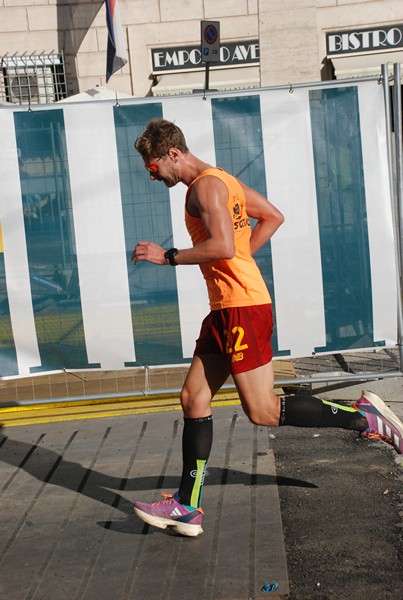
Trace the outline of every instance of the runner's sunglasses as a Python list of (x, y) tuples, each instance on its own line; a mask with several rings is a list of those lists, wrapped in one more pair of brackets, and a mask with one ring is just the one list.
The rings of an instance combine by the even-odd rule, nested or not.
[(150, 164), (151, 165), (145, 165), (145, 169), (152, 174), (158, 174), (159, 171), (157, 163), (165, 156), (166, 156), (166, 153), (164, 154), (158, 158), (157, 158), (155, 162)]

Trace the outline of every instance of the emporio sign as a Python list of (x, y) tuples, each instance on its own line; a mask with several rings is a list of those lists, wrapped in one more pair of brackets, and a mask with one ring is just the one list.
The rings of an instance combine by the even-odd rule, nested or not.
[(326, 34), (327, 52), (327, 56), (332, 56), (350, 53), (363, 52), (370, 52), (403, 48), (403, 24), (393, 24), (393, 25), (345, 31), (330, 32)]
[[(158, 48), (152, 49), (152, 57), (153, 73), (183, 70), (192, 70), (200, 68), (204, 68), (205, 64), (202, 60), (201, 53), (200, 44), (190, 46), (170, 47)], [(229, 42), (221, 44), (220, 49), (220, 61), (215, 64), (222, 66), (231, 66), (255, 63), (259, 63), (260, 58), (259, 45), (259, 40), (248, 40), (246, 41)], [(211, 63), (213, 67), (215, 63)]]

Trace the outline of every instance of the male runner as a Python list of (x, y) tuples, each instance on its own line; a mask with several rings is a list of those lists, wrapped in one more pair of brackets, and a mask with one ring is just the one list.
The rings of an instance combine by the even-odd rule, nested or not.
[[(252, 255), (269, 240), (284, 220), (283, 215), (262, 195), (222, 170), (206, 163), (191, 153), (181, 130), (177, 125), (163, 119), (152, 119), (135, 142), (135, 147), (142, 157), (151, 179), (162, 182), (169, 188), (182, 181), (188, 188), (185, 205), (185, 222), (194, 247), (183, 249), (166, 249), (150, 241), (141, 241), (135, 247), (132, 258), (135, 264), (145, 261), (166, 266), (198, 264), (206, 281), (211, 311), (202, 324), (193, 359), (180, 395), (184, 418), (184, 426), (182, 443), (183, 469), (179, 490), (172, 496), (165, 496), (165, 500), (151, 504), (135, 502), (134, 512), (147, 523), (162, 528), (171, 527), (181, 535), (196, 536), (202, 533), (201, 497), (207, 461), (211, 450), (213, 431), (211, 400), (231, 374), (237, 389), (243, 409), (252, 423), (262, 426), (335, 427), (359, 431), (362, 436), (382, 438), (392, 444), (399, 453), (403, 453), (403, 425), (393, 412), (373, 393), (367, 392), (351, 407), (308, 396), (287, 396), (281, 398), (275, 395), (271, 345), (272, 315), (270, 295)], [(253, 230), (248, 219), (252, 217), (258, 221)]]

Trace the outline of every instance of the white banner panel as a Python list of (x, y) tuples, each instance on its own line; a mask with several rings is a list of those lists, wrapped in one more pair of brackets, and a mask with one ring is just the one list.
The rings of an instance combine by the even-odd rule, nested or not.
[[(14, 113), (10, 111), (0, 111), (0, 181), (0, 223), (2, 228), (7, 291), (10, 314), (19, 374), (29, 376), (31, 367), (40, 365), (41, 361), (39, 351), (32, 303), (27, 248), (25, 236), (23, 208), (19, 175), (18, 154), (14, 126)], [(2, 370), (0, 360), (0, 376), (6, 375)]]
[[(163, 103), (163, 110), (164, 118), (171, 121), (175, 121), (180, 113), (180, 126), (185, 136), (188, 146), (192, 152), (209, 164), (216, 165), (213, 128), (210, 99), (200, 103), (200, 98), (189, 97), (186, 104), (167, 98)], [(209, 307), (206, 286), (198, 265), (190, 266), (183, 268), (177, 269), (177, 280), (183, 353), (184, 359), (193, 356), (195, 341), (198, 337), (202, 320), (209, 311)], [(181, 184), (170, 189), (170, 196), (173, 225), (174, 246), (180, 248), (186, 248), (191, 246), (191, 241), (184, 224), (186, 187)]]
[(268, 192), (268, 198), (285, 214), (285, 221), (272, 239), (273, 270), (276, 299), (276, 317), (279, 350), (290, 350), (291, 355), (309, 356), (316, 346), (325, 346), (325, 327), (319, 233), (309, 107), (308, 90), (300, 89), (291, 94), (285, 89), (261, 96), (261, 106)]
[(112, 105), (96, 104), (67, 106), (64, 111), (69, 169), (82, 307), (87, 351), (89, 363), (99, 363), (102, 369), (118, 369), (124, 367), (124, 362), (135, 361), (123, 222), (113, 111)]
[[(371, 276), (373, 311), (374, 327), (374, 340), (385, 340), (388, 346), (396, 339), (396, 331), (395, 322), (391, 315), (397, 315), (397, 267), (394, 258), (394, 242), (388, 164), (386, 160), (378, 160), (386, 152), (386, 124), (384, 113), (383, 87), (379, 85), (375, 86), (373, 82), (363, 82), (359, 88), (359, 100), (362, 146), (368, 226), (369, 244), (371, 263)], [(367, 92), (370, 85), (370, 93)], [(389, 259), (385, 260), (386, 255)]]

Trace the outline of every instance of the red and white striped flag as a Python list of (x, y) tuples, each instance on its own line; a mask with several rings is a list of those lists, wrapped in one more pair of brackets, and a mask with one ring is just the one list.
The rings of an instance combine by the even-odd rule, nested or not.
[(122, 68), (128, 61), (125, 39), (119, 13), (118, 0), (106, 0), (106, 15), (108, 31), (107, 59), (106, 82), (108, 82), (113, 73)]

